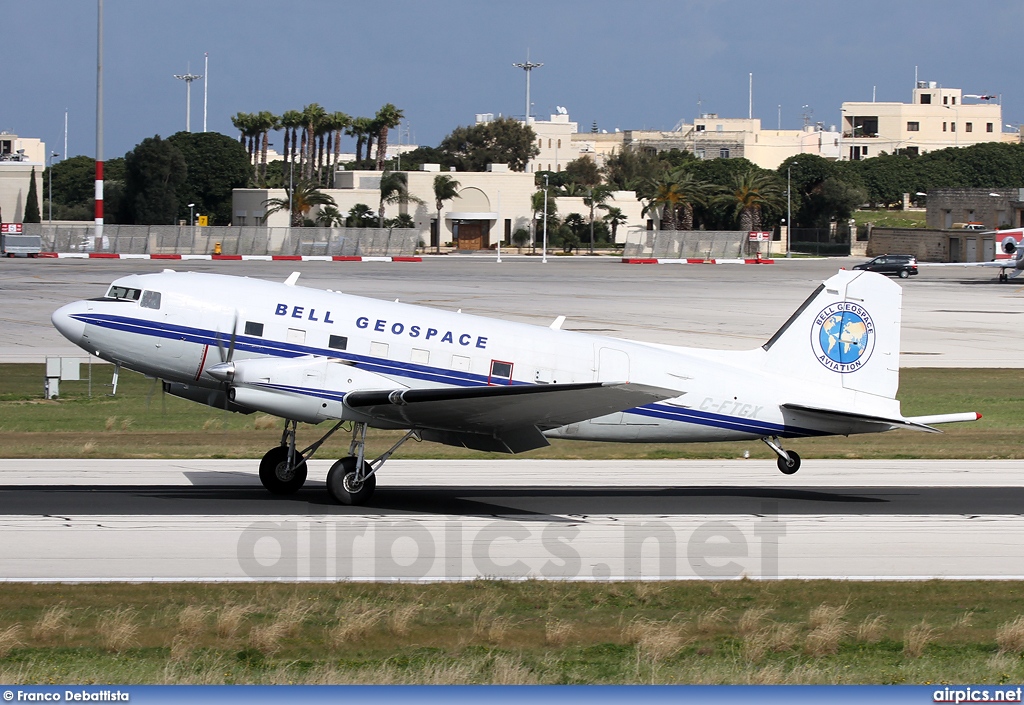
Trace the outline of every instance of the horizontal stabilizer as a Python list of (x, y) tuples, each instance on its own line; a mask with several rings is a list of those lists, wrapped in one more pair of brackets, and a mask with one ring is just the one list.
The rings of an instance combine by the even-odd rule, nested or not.
[(590, 383), (414, 389), (349, 392), (344, 399), (346, 406), (370, 417), (409, 428), (426, 429), (492, 436), (503, 429), (535, 428), (545, 430), (632, 408), (680, 395), (678, 391), (637, 384), (589, 382)]
[(976, 421), (982, 418), (982, 414), (975, 412), (962, 412), (964, 413), (943, 414), (926, 416), (908, 417), (907, 420), (911, 422), (930, 425), (935, 424)]
[(875, 424), (933, 433), (942, 433), (939, 430), (913, 419), (903, 418), (891, 418), (838, 410), (818, 408), (794, 404), (782, 404), (782, 408), (831, 422), (843, 422), (861, 424)]

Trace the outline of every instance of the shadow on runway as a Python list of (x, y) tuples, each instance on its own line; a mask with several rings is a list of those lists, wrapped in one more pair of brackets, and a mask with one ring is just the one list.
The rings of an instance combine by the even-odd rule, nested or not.
[(21, 515), (64, 517), (98, 515), (210, 516), (255, 515), (383, 515), (412, 516), (448, 515), (474, 517), (501, 516), (549, 521), (571, 516), (662, 515), (685, 515), (763, 514), (767, 505), (779, 513), (802, 515), (1000, 515), (1024, 513), (1024, 487), (947, 488), (943, 487), (840, 487), (836, 488), (722, 487), (391, 487), (378, 488), (369, 506), (348, 507), (335, 504), (321, 483), (311, 483), (292, 496), (269, 495), (262, 487), (224, 486), (0, 486), (0, 516)]

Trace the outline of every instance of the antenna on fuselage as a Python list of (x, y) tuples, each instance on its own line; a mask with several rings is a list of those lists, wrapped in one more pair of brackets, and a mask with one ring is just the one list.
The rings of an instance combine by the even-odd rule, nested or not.
[(287, 286), (294, 286), (296, 283), (301, 273), (297, 271), (296, 272), (292, 272), (289, 276), (283, 283)]

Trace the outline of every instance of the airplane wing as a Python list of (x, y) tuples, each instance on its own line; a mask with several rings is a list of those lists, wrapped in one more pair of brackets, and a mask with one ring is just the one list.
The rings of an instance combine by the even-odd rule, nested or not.
[(542, 431), (677, 396), (680, 392), (640, 384), (592, 382), (594, 383), (414, 389), (349, 392), (344, 399), (345, 405), (376, 420), (420, 430), (423, 437), (430, 440), (477, 449), (505, 452), (518, 452), (548, 445)]
[(921, 431), (932, 433), (941, 433), (941, 431), (930, 426), (912, 419), (902, 418), (891, 418), (830, 409), (813, 407), (796, 404), (781, 404), (782, 408), (816, 419), (822, 420), (832, 424), (874, 424)]

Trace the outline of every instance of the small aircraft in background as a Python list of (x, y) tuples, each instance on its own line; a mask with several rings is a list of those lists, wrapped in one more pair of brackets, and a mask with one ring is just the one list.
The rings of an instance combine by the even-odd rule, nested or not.
[[(761, 440), (777, 454), (779, 470), (789, 475), (800, 469), (800, 455), (784, 448), (780, 439), (882, 432), (898, 428), (936, 432), (932, 425), (981, 418), (974, 412), (904, 418), (897, 399), (902, 288), (873, 272), (841, 271), (821, 284), (764, 345), (748, 351), (724, 351), (659, 345), (561, 330), (561, 315), (548, 328), (296, 286), (298, 271), (281, 283), (241, 277), (168, 270), (116, 279), (102, 296), (65, 305), (52, 314), (52, 322), (64, 336), (94, 356), (162, 380), (168, 394), (241, 413), (263, 412), (284, 418), (282, 440), (261, 459), (259, 476), (267, 490), (281, 495), (297, 491), (306, 480), (306, 462), (346, 421), (352, 424), (348, 455), (333, 464), (326, 481), (330, 495), (342, 504), (363, 504), (371, 498), (381, 466), (405, 441), (414, 438), (487, 451), (517, 453), (549, 445), (549, 438), (626, 442), (685, 442)], [(406, 430), (405, 436), (379, 458), (366, 461), (365, 442), (368, 427)], [(296, 438), (297, 423), (333, 422), (332, 428), (314, 443), (300, 450)]]
[(998, 281), (1004, 283), (1019, 276), (1024, 270), (1024, 227), (1012, 230), (988, 231), (978, 234), (983, 235), (991, 234), (997, 236), (1003, 236), (999, 246), (1003, 256), (991, 261), (977, 262), (918, 263), (918, 266), (933, 267), (939, 266), (948, 267), (972, 267), (999, 268)]

